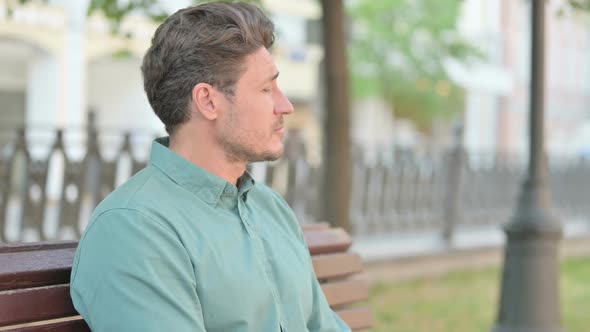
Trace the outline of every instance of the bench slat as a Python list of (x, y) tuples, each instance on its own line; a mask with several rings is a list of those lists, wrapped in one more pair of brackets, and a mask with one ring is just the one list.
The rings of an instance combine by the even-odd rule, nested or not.
[(33, 251), (19, 251), (7, 253), (0, 253), (0, 291), (15, 289), (38, 287), (59, 284), (65, 284), (69, 283), (70, 273), (71, 267), (75, 253), (75, 247), (70, 248)]
[[(37, 288), (33, 288), (18, 290), (13, 290), (0, 292), (0, 326), (6, 326), (37, 321), (59, 318), (78, 315), (72, 304), (69, 292), (69, 284), (64, 284)], [(30, 319), (34, 316), (34, 320)]]
[(342, 281), (325, 283), (321, 285), (323, 291), (331, 307), (336, 307), (361, 301), (368, 299), (369, 291), (367, 281), (351, 279), (353, 280), (346, 280)]
[(362, 262), (360, 256), (355, 253), (337, 253), (335, 254), (330, 254), (316, 255), (312, 257), (313, 265), (316, 275), (319, 279), (323, 279), (348, 276), (362, 271)]
[(49, 241), (45, 242), (23, 243), (13, 244), (0, 243), (0, 254), (7, 253), (29, 251), (52, 250), (59, 249), (76, 248), (78, 243), (77, 241)]
[[(75, 319), (78, 314), (73, 307), (69, 293), (69, 280), (71, 267), (75, 254), (77, 241), (24, 244), (10, 245), (0, 244), (0, 326), (9, 327), (11, 332), (62, 331), (89, 331), (85, 321)], [(370, 310), (366, 308), (344, 308), (345, 306), (368, 298), (368, 284), (364, 281), (356, 279), (341, 279), (362, 271), (362, 263), (359, 255), (347, 252), (353, 242), (351, 238), (342, 228), (332, 228), (327, 224), (318, 224), (303, 228), (304, 237), (309, 249), (317, 277), (323, 282), (321, 286), (330, 304), (355, 332), (372, 326), (373, 319)], [(18, 324), (44, 321), (36, 326), (23, 326)], [(69, 321), (56, 323), (55, 318), (69, 317)], [(333, 277), (340, 280), (330, 281)]]
[(372, 327), (374, 323), (374, 318), (369, 308), (363, 307), (356, 308), (337, 310), (336, 312), (347, 324), (354, 331), (365, 329)]
[(73, 320), (62, 322), (40, 325), (32, 326), (16, 328), (3, 331), (6, 332), (90, 332), (90, 328), (88, 326), (85, 321), (80, 318), (80, 319)]
[(352, 243), (351, 237), (341, 228), (331, 228), (329, 229), (313, 229), (304, 232), (304, 237), (309, 249), (311, 255), (341, 252), (348, 250)]
[(302, 224), (301, 227), (304, 232), (314, 230), (324, 229), (328, 229), (330, 228), (330, 224), (327, 222), (315, 222), (317, 223), (306, 224)]

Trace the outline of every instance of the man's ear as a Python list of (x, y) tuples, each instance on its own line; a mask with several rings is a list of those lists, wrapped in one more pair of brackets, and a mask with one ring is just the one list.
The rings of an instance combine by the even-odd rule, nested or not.
[(214, 87), (207, 83), (199, 83), (193, 87), (192, 92), (192, 102), (196, 107), (195, 111), (200, 113), (205, 119), (210, 120), (215, 120), (218, 116), (218, 109), (219, 107), (217, 98), (218, 92)]

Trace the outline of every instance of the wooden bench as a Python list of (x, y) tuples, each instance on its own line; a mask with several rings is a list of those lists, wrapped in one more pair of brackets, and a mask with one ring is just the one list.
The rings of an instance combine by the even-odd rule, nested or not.
[[(77, 242), (43, 243), (8, 245), (0, 244), (0, 331), (23, 332), (43, 331), (48, 332), (70, 332), (89, 331), (88, 327), (73, 307), (69, 293), (69, 282), (71, 266), (75, 253)], [(331, 306), (349, 325), (355, 331), (366, 329), (372, 326), (373, 318), (369, 308), (355, 305), (368, 298), (368, 284), (354, 277), (362, 270), (362, 263), (358, 254), (347, 252), (352, 242), (350, 237), (343, 229), (331, 228), (326, 224), (317, 224), (310, 226), (304, 226), (304, 235), (312, 257), (314, 268), (323, 290)]]

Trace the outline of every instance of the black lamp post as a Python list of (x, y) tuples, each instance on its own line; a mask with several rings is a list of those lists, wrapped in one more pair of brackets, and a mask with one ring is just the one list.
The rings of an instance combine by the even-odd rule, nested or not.
[(496, 332), (563, 332), (560, 319), (558, 246), (562, 235), (562, 224), (551, 214), (551, 198), (547, 176), (547, 160), (544, 147), (544, 32), (545, 0), (532, 0), (532, 30), (530, 100), (530, 148), (528, 173), (522, 187), (515, 215), (505, 227), (507, 242), (505, 254), (500, 303), (496, 326), (491, 331)]

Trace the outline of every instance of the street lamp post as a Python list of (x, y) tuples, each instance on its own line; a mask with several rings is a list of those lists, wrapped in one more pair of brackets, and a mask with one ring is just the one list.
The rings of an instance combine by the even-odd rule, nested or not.
[(532, 0), (532, 25), (530, 101), (530, 145), (528, 174), (523, 184), (514, 217), (504, 228), (507, 238), (502, 279), (502, 287), (497, 322), (492, 332), (563, 332), (560, 320), (558, 247), (562, 234), (562, 225), (551, 213), (551, 196), (548, 186), (547, 171), (548, 167), (544, 147), (544, 32), (545, 0)]

